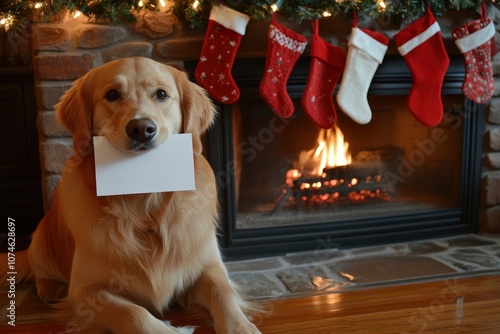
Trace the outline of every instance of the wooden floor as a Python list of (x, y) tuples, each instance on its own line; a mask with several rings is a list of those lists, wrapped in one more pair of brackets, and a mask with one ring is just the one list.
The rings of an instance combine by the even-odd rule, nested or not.
[[(435, 333), (459, 333), (496, 334), (500, 333), (500, 275), (493, 276), (444, 280), (435, 282), (376, 288), (281, 300), (268, 301), (264, 304), (272, 312), (268, 315), (258, 316), (255, 322), (263, 334), (280, 333), (320, 334), (327, 333), (374, 333), (378, 334)], [(13, 326), (0, 325), (0, 333), (67, 333), (64, 323), (39, 323)], [(176, 326), (189, 325), (196, 325), (195, 334), (214, 333), (206, 324), (206, 318), (192, 311), (178, 311), (168, 317)]]

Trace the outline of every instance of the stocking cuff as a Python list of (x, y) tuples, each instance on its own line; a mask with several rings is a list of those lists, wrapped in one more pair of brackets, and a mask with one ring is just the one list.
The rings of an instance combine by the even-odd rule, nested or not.
[(353, 26), (350, 39), (349, 44), (362, 50), (367, 53), (373, 58), (380, 64), (382, 63), (385, 54), (388, 48), (388, 46), (380, 42), (361, 30), (361, 29)]
[(241, 35), (245, 35), (246, 27), (249, 21), (250, 17), (244, 14), (225, 6), (220, 5), (216, 5), (212, 7), (210, 14), (209, 20), (213, 20), (221, 25), (226, 28), (234, 31)]
[(495, 30), (493, 20), (487, 26), (482, 29), (476, 31), (462, 38), (455, 40), (456, 45), (463, 54), (478, 47), (489, 41), (495, 34)]
[(402, 56), (404, 56), (423, 43), (440, 31), (439, 23), (436, 21), (432, 24), (424, 31), (398, 47), (398, 50)]
[(276, 23), (270, 24), (269, 34), (269, 38), (277, 43), (282, 46), (285, 47), (293, 52), (296, 52), (300, 54), (304, 51), (307, 44), (307, 39), (303, 36), (287, 28)]
[(317, 58), (330, 65), (338, 68), (343, 69), (345, 65), (346, 54), (344, 49), (341, 48), (328, 43), (317, 34), (313, 34), (311, 39), (311, 43), (310, 56), (316, 58)]

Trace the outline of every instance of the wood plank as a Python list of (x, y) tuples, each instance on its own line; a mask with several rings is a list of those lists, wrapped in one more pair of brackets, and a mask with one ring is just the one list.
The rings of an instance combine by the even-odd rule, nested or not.
[[(256, 316), (254, 321), (262, 332), (266, 334), (290, 333), (311, 334), (374, 333), (395, 334), (418, 333), (463, 333), (492, 334), (500, 333), (500, 275), (491, 276), (444, 280), (433, 282), (329, 293), (321, 295), (272, 300), (263, 302), (263, 306), (271, 313)], [(200, 334), (214, 333), (208, 324), (210, 320), (205, 312), (197, 310), (178, 310), (167, 316), (176, 326), (197, 326), (195, 333)], [(0, 333), (65, 333), (65, 323), (48, 322), (13, 326), (0, 326)]]

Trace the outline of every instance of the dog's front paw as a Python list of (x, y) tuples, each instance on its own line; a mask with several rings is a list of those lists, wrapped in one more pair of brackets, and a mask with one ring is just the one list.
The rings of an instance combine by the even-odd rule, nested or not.
[(195, 329), (194, 327), (172, 327), (170, 322), (168, 321), (163, 321), (164, 324), (167, 325), (168, 328), (174, 331), (178, 334), (193, 334)]
[(41, 279), (37, 278), (36, 281), (37, 292), (40, 299), (45, 303), (53, 303), (61, 300), (67, 296), (68, 288), (67, 284), (51, 280), (45, 279)]
[(241, 322), (228, 325), (228, 327), (223, 329), (216, 329), (216, 333), (219, 334), (262, 334), (259, 330), (255, 325), (248, 321), (244, 321), (246, 322)]
[(243, 329), (238, 331), (237, 333), (252, 334), (262, 334), (260, 331), (254, 324), (250, 323)]

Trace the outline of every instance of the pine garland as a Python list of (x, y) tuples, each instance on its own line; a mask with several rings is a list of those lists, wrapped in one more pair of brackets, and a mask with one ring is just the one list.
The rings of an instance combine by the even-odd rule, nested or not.
[[(271, 15), (273, 11), (273, 5), (277, 6), (280, 15), (298, 23), (307, 20), (320, 19), (327, 14), (335, 16), (352, 16), (353, 11), (357, 10), (375, 19), (380, 18), (396, 18), (401, 21), (418, 17), (424, 13), (424, 3), (428, 3), (435, 16), (441, 16), (448, 10), (478, 9), (483, 0), (223, 0), (169, 0), (170, 10), (191, 28), (205, 28), (211, 7), (218, 4), (223, 4), (248, 15), (254, 20), (260, 20)], [(142, 10), (156, 11), (160, 9), (160, 0), (38, 0), (3, 0), (0, 4), (0, 34), (7, 33), (14, 36), (26, 26), (34, 14), (46, 20), (65, 8), (71, 13), (79, 11), (92, 20), (114, 24), (123, 20), (131, 22), (135, 21), (137, 13)], [(485, 0), (489, 4), (498, 5), (495, 0)], [(196, 1), (198, 6), (193, 6)]]
[[(425, 11), (425, 3), (428, 3), (435, 16), (439, 17), (449, 10), (479, 9), (482, 0), (379, 0), (224, 0), (198, 0), (199, 4), (195, 10), (192, 5), (195, 1), (174, 0), (173, 8), (175, 15), (188, 24), (192, 28), (205, 28), (211, 7), (215, 4), (224, 4), (250, 16), (252, 20), (260, 20), (273, 14), (273, 5), (277, 6), (281, 17), (285, 17), (294, 22), (299, 23), (305, 20), (322, 19), (326, 14), (334, 16), (343, 16), (352, 17), (352, 13), (357, 10), (374, 19), (390, 17), (401, 22), (410, 19), (420, 17)], [(499, 5), (496, 0), (486, 0), (487, 4)]]
[(34, 7), (33, 3), (20, 0), (6, 0), (0, 4), (0, 33), (5, 32), (9, 32), (13, 35), (17, 35), (28, 23), (30, 14)]

